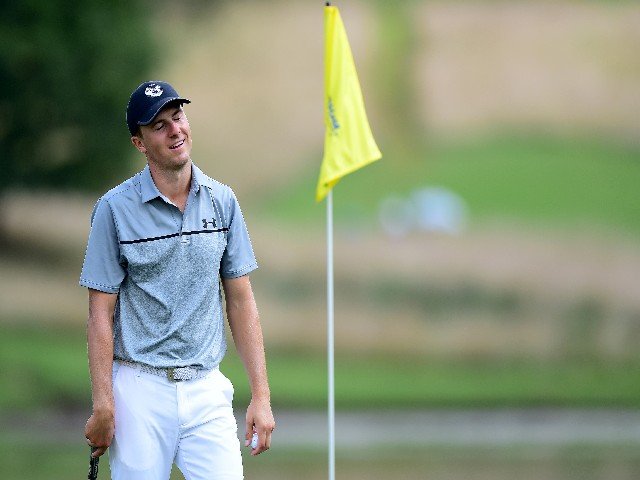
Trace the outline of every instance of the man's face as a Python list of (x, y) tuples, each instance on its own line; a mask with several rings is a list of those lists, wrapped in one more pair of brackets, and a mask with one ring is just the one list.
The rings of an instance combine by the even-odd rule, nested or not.
[(172, 105), (164, 109), (156, 116), (151, 124), (140, 127), (140, 136), (132, 136), (132, 141), (138, 150), (145, 154), (149, 163), (166, 170), (178, 170), (189, 162), (192, 145), (191, 130), (186, 116), (181, 106)]

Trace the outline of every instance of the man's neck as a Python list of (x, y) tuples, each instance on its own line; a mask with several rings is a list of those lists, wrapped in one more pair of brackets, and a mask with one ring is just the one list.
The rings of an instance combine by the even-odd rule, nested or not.
[(154, 182), (159, 191), (173, 203), (182, 211), (184, 211), (191, 185), (192, 169), (192, 163), (190, 159), (187, 163), (180, 168), (175, 170), (169, 170), (160, 168), (156, 165), (150, 162), (148, 163), (151, 175)]

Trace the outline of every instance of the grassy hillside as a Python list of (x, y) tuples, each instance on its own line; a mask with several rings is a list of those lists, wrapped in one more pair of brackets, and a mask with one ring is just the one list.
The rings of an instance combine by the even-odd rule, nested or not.
[[(416, 150), (408, 151), (391, 145), (388, 149), (381, 141), (382, 160), (344, 179), (335, 189), (337, 217), (350, 222), (373, 223), (382, 200), (389, 196), (407, 197), (416, 189), (428, 186), (445, 186), (460, 195), (468, 206), (472, 222), (512, 221), (564, 228), (589, 225), (602, 229), (614, 229), (640, 235), (640, 148), (604, 139), (513, 135), (505, 134), (453, 143), (435, 141)], [(277, 191), (264, 204), (264, 213), (293, 223), (322, 221), (323, 209), (316, 206), (313, 199), (320, 154), (300, 174), (299, 181)]]
[[(339, 408), (348, 409), (384, 408), (573, 406), (626, 407), (640, 407), (640, 365), (637, 361), (604, 363), (576, 358), (566, 360), (545, 362), (520, 359), (497, 359), (481, 361), (443, 361), (397, 353), (394, 357), (357, 354), (338, 351), (336, 366), (336, 401)], [(0, 413), (20, 410), (49, 409), (58, 410), (87, 409), (90, 405), (90, 392), (84, 332), (80, 327), (47, 326), (26, 326), (5, 326), (0, 342), (0, 361), (13, 368), (0, 370), (0, 380), (13, 388), (1, 390), (0, 399)], [(269, 350), (269, 370), (273, 404), (278, 408), (323, 408), (326, 404), (326, 355), (319, 351), (285, 351)], [(236, 388), (237, 406), (248, 403), (249, 392), (243, 368), (232, 346), (221, 368), (232, 380)]]

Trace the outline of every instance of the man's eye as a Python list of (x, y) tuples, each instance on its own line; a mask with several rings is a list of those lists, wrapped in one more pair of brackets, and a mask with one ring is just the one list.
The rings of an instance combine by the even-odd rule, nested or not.
[(164, 125), (160, 123), (160, 124), (155, 125), (154, 130), (157, 131), (161, 130), (163, 126)]

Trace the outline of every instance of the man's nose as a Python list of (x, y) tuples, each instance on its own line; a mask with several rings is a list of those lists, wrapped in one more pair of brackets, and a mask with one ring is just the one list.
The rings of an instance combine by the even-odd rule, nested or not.
[(180, 129), (180, 128), (177, 122), (169, 122), (169, 135), (172, 136), (173, 136), (179, 133)]

